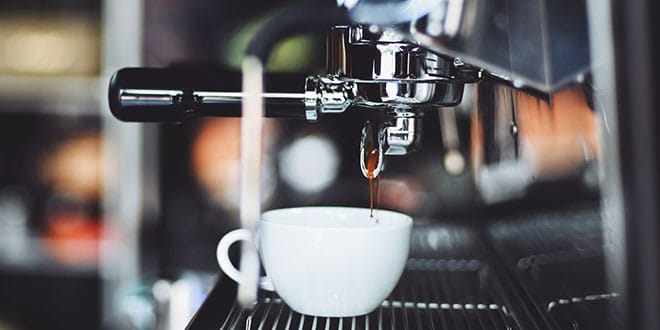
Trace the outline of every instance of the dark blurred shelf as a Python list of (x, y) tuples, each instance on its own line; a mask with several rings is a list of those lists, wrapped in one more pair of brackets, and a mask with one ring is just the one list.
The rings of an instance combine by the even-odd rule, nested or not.
[[(15, 274), (19, 273), (26, 274), (56, 277), (95, 277), (99, 275), (99, 269), (98, 262), (68, 263), (56, 260), (47, 247), (48, 242), (44, 239), (39, 237), (30, 237), (19, 240), (15, 240), (10, 243), (5, 239), (0, 239), (0, 246), (3, 248), (0, 251), (0, 273), (10, 273)], [(81, 249), (86, 247), (89, 242), (84, 242), (71, 240), (65, 244), (71, 244), (67, 249), (76, 248)]]
[(100, 79), (94, 76), (17, 76), (0, 75), (0, 113), (34, 113), (76, 115), (99, 115)]
[(4, 299), (0, 299), (0, 318), (10, 326), (2, 329), (101, 329), (101, 309), (102, 283), (100, 277), (84, 276), (51, 276), (45, 277), (37, 273), (0, 273), (0, 290)]

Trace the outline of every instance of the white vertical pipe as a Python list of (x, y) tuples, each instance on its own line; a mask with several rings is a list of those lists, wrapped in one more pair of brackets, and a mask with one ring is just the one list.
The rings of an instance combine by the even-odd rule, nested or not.
[[(256, 230), (260, 215), (261, 167), (261, 155), (263, 111), (263, 100), (261, 96), (263, 91), (263, 70), (261, 62), (258, 58), (250, 56), (243, 61), (243, 89), (244, 95), (242, 107), (241, 127), (240, 194), (240, 213), (241, 227)], [(260, 268), (258, 254), (253, 245), (243, 242), (241, 250), (241, 257), (240, 268), (243, 280), (240, 284), (238, 290), (238, 301), (246, 308), (256, 301)]]
[[(588, 0), (587, 4), (592, 74), (593, 72), (594, 106), (600, 122), (600, 140), (599, 147), (602, 160), (598, 162), (599, 168), (599, 179), (602, 196), (602, 206), (603, 230), (605, 241), (613, 245), (605, 259), (607, 270), (609, 289), (626, 296), (625, 285), (627, 280), (625, 228), (625, 220), (619, 148), (619, 133), (617, 120), (616, 95), (617, 86), (615, 68), (614, 48), (611, 0)], [(618, 301), (625, 302), (624, 298)]]
[(103, 282), (103, 307), (102, 311), (105, 325), (112, 327), (118, 323), (116, 306), (118, 295), (125, 288), (136, 284), (139, 278), (139, 230), (140, 226), (143, 189), (142, 168), (143, 161), (142, 157), (143, 131), (142, 125), (121, 123), (110, 115), (106, 96), (109, 79), (114, 72), (123, 67), (142, 65), (144, 0), (104, 0), (102, 10), (102, 61), (100, 90), (100, 107), (104, 140), (104, 187), (103, 210), (107, 228), (101, 248), (101, 258), (100, 269)]

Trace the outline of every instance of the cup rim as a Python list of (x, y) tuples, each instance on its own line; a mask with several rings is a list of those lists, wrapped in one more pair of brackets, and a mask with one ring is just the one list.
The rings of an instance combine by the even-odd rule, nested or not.
[(379, 213), (384, 213), (398, 217), (402, 220), (392, 224), (385, 224), (381, 226), (365, 227), (341, 227), (317, 225), (318, 226), (311, 226), (299, 224), (283, 223), (264, 220), (264, 216), (275, 213), (290, 212), (297, 210), (328, 209), (349, 210), (352, 212), (360, 210), (361, 211), (370, 212), (369, 208), (342, 206), (302, 206), (300, 207), (294, 207), (280, 208), (268, 210), (262, 213), (260, 217), (260, 223), (271, 225), (295, 228), (306, 229), (338, 230), (343, 231), (358, 231), (367, 230), (371, 231), (376, 230), (392, 229), (400, 227), (412, 226), (413, 220), (411, 216), (401, 212), (383, 209), (374, 209), (374, 214)]

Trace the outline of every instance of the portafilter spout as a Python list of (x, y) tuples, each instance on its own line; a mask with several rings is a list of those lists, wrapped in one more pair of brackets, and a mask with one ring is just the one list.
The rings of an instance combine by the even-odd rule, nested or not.
[(363, 127), (360, 142), (360, 168), (364, 177), (370, 179), (376, 178), (384, 168), (383, 150), (384, 142), (384, 128), (379, 124), (375, 124), (367, 120)]

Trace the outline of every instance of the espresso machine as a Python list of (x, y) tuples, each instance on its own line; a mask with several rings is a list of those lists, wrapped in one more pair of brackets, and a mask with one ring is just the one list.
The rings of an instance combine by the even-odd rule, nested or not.
[(263, 116), (317, 122), (337, 117), (360, 122), (362, 137), (355, 142), (361, 160), (354, 166), (367, 176), (366, 153), (372, 149), (377, 151), (376, 175), (386, 170), (390, 159), (406, 159), (423, 149), (424, 122), (438, 120), (441, 137), (442, 165), (447, 173), (468, 173), (476, 193), (474, 207), (480, 210), (469, 219), (416, 219), (409, 260), (400, 282), (380, 308), (368, 315), (349, 318), (324, 318), (297, 314), (273, 293), (260, 292), (249, 305), (236, 301), (241, 289), (221, 276), (187, 328), (304, 329), (655, 329), (660, 323), (655, 311), (659, 303), (657, 221), (657, 159), (648, 155), (657, 149), (652, 111), (654, 78), (643, 64), (653, 64), (650, 32), (656, 23), (637, 18), (652, 4), (626, 6), (618, 1), (470, 0), (340, 1), (326, 5), (303, 5), (285, 8), (269, 20), (247, 47), (246, 60), (266, 64), (276, 41), (303, 31), (327, 30), (326, 72), (315, 76), (256, 72), (262, 83), (255, 88), (245, 82), (256, 74), (245, 62), (242, 74), (208, 67), (128, 68), (118, 71), (111, 80), (108, 100), (114, 117), (128, 122), (179, 122), (202, 116), (241, 117), (247, 104), (263, 104)]

